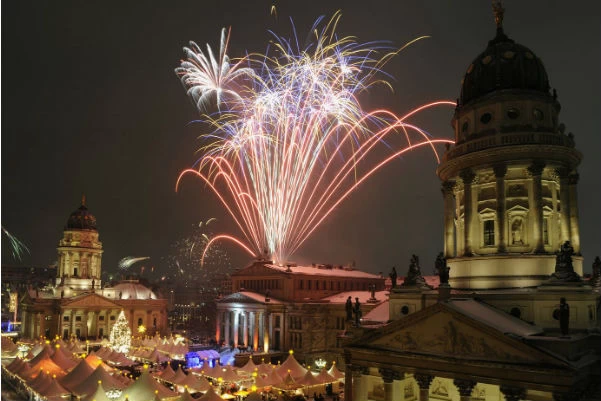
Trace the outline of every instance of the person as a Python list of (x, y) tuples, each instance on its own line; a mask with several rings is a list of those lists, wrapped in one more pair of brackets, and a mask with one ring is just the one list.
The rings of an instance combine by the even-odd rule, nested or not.
[(560, 327), (562, 336), (567, 336), (569, 333), (569, 317), (570, 313), (569, 308), (569, 304), (567, 304), (565, 296), (560, 299), (559, 312)]
[(395, 266), (393, 266), (392, 269), (391, 273), (389, 275), (391, 279), (391, 288), (396, 288), (397, 280), (397, 274)]
[(346, 311), (346, 320), (348, 321), (352, 321), (353, 319), (353, 307), (352, 300), (351, 296), (348, 296), (345, 307)]
[(362, 314), (360, 307), (360, 304), (359, 299), (357, 296), (355, 299), (354, 313), (355, 311), (355, 326), (358, 327), (359, 327)]

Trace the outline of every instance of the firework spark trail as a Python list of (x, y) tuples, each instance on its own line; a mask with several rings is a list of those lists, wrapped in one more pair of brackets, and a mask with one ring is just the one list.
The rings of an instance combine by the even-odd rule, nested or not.
[[(225, 234), (212, 238), (207, 245), (221, 239), (232, 241), (259, 258), (266, 252), (277, 262), (284, 262), (305, 241), (333, 210), (363, 182), (386, 164), (413, 149), (429, 145), (438, 160), (435, 144), (452, 141), (431, 139), (424, 130), (406, 121), (422, 110), (442, 105), (456, 105), (446, 101), (435, 102), (421, 106), (400, 117), (387, 110), (364, 111), (356, 95), (377, 83), (390, 84), (375, 78), (383, 64), (405, 47), (422, 38), (417, 38), (395, 52), (379, 43), (359, 44), (351, 37), (338, 38), (335, 31), (341, 15), (337, 13), (321, 28), (322, 19), (318, 19), (312, 29), (316, 39), (303, 49), (296, 36), (290, 41), (274, 35), (273, 55), (249, 55), (231, 63), (226, 53), (229, 37), (223, 29), (219, 56), (214, 57), (209, 46), (207, 55), (195, 45), (185, 49), (187, 58), (176, 71), (206, 121), (213, 127), (213, 131), (202, 136), (207, 143), (200, 149), (203, 154), (196, 168), (184, 170), (177, 179), (176, 190), (184, 176), (192, 173), (211, 188), (236, 223), (245, 241)], [(209, 100), (214, 93), (218, 111), (214, 116), (208, 115)]]
[(13, 235), (2, 226), (1, 229), (2, 231), (9, 240), (10, 244), (10, 248), (13, 259), (21, 261), (22, 257), (25, 252), (30, 253), (30, 251), (28, 247), (16, 237)]

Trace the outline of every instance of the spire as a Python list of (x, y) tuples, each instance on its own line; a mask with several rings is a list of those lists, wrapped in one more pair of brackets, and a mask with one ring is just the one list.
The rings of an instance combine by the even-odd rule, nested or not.
[(81, 205), (84, 206), (86, 206), (86, 197), (85, 193), (82, 193)]
[(503, 31), (503, 22), (504, 12), (505, 10), (502, 4), (502, 0), (492, 0), (492, 5), (497, 31)]

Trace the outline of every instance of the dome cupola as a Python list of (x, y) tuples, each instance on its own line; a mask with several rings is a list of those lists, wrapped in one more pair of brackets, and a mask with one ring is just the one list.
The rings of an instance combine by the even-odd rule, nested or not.
[(90, 213), (86, 205), (86, 199), (85, 194), (82, 197), (81, 205), (78, 209), (71, 213), (67, 222), (66, 229), (71, 230), (71, 229), (80, 230), (97, 230), (96, 221), (96, 217)]

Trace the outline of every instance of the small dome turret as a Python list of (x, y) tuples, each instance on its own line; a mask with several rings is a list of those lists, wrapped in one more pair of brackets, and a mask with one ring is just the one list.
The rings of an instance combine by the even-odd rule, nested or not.
[(93, 214), (90, 213), (86, 205), (86, 199), (85, 195), (82, 195), (82, 201), (81, 206), (70, 215), (66, 225), (66, 229), (85, 230), (92, 230), (97, 231), (96, 218)]

